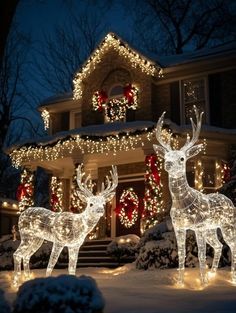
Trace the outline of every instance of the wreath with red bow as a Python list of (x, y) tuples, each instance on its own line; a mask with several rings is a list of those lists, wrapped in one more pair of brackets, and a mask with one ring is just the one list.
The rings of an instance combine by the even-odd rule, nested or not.
[(138, 217), (139, 200), (137, 195), (136, 194), (133, 190), (133, 188), (127, 188), (129, 189), (124, 189), (120, 198), (119, 204), (115, 210), (116, 213), (119, 217), (121, 224), (128, 228), (132, 227), (135, 223), (137, 221)]
[(136, 110), (138, 106), (138, 89), (137, 87), (130, 84), (127, 84), (123, 89), (123, 97), (119, 98), (120, 99), (115, 98), (111, 98), (109, 99), (107, 94), (104, 90), (98, 91), (95, 92), (92, 99), (93, 107), (95, 111), (101, 112), (105, 111), (105, 114), (109, 122), (119, 121), (125, 118), (126, 110), (127, 109), (131, 109)]

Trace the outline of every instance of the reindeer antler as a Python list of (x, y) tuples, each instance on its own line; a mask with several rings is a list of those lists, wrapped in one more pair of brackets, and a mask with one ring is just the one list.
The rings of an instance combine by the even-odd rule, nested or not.
[(163, 112), (157, 123), (156, 130), (156, 137), (161, 146), (167, 151), (167, 152), (172, 150), (171, 146), (170, 145), (170, 140), (169, 138), (168, 142), (164, 142), (163, 140), (162, 133), (162, 129), (164, 121), (164, 118), (165, 112)]
[(118, 180), (117, 167), (112, 165), (112, 170), (110, 171), (111, 179), (111, 181), (107, 175), (106, 177), (107, 185), (105, 189), (104, 183), (102, 183), (102, 187), (101, 192), (100, 194), (105, 197), (106, 197), (116, 188), (118, 184)]
[(87, 184), (90, 179), (91, 179), (90, 175), (87, 176), (83, 184), (82, 181), (82, 177), (84, 173), (83, 171), (82, 173), (81, 165), (79, 165), (77, 169), (77, 180), (78, 186), (80, 190), (85, 197), (89, 197), (93, 196), (93, 193), (87, 188)]
[(186, 151), (194, 145), (197, 141), (199, 137), (200, 131), (201, 130), (202, 118), (203, 112), (202, 112), (199, 114), (197, 107), (194, 105), (193, 107), (196, 118), (196, 125), (194, 122), (192, 118), (192, 116), (190, 119), (192, 127), (192, 132), (193, 134), (191, 140), (189, 135), (187, 135), (187, 139), (185, 144), (184, 145), (181, 149), (182, 151)]

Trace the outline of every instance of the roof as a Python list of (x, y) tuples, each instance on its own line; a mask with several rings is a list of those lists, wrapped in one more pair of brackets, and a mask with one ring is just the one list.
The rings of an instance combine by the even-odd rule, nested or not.
[(52, 104), (66, 101), (74, 99), (73, 98), (73, 94), (72, 92), (68, 92), (63, 94), (52, 96), (47, 98), (42, 102), (41, 103), (39, 107), (45, 107), (43, 106), (48, 105)]
[(204, 48), (196, 51), (183, 53), (184, 54), (165, 56), (159, 56), (158, 59), (158, 64), (159, 64), (164, 68), (170, 67), (173, 66), (178, 65), (195, 62), (198, 61), (205, 59), (216, 57), (233, 55), (236, 56), (236, 40), (229, 42), (216, 46), (209, 48)]
[[(22, 147), (35, 146), (41, 146), (54, 145), (58, 142), (78, 135), (82, 138), (90, 138), (96, 140), (99, 138), (105, 138), (111, 136), (121, 135), (125, 134), (132, 135), (155, 128), (157, 122), (149, 121), (135, 121), (131, 122), (119, 122), (109, 123), (97, 125), (93, 125), (56, 133), (56, 134), (49, 136), (49, 135), (42, 137), (37, 137), (20, 142), (15, 145), (8, 148), (6, 152), (9, 153), (15, 149), (18, 149)], [(236, 129), (229, 129), (223, 128), (207, 125), (202, 125), (201, 129), (203, 134), (212, 134), (217, 138), (217, 134), (222, 136), (232, 136), (235, 138), (236, 133)], [(171, 129), (173, 133), (179, 134), (191, 131), (191, 125), (178, 125), (166, 118), (165, 125)]]
[(13, 150), (25, 146), (35, 145), (40, 146), (52, 145), (61, 140), (78, 135), (82, 137), (90, 137), (88, 138), (95, 137), (104, 137), (112, 136), (129, 133), (130, 134), (137, 132), (143, 131), (149, 129), (154, 128), (156, 123), (149, 121), (135, 121), (133, 122), (118, 122), (95, 125), (88, 126), (70, 130), (68, 131), (59, 132), (51, 136), (38, 137), (23, 141), (18, 143), (14, 146), (9, 147), (8, 153)]
[(83, 94), (83, 88), (84, 90), (83, 82), (94, 70), (101, 61), (104, 55), (111, 49), (115, 50), (119, 55), (127, 60), (133, 68), (139, 68), (144, 74), (152, 76), (159, 75), (161, 71), (160, 67), (156, 62), (145, 57), (132, 48), (125, 41), (121, 40), (118, 36), (113, 33), (108, 33), (103, 40), (86, 61), (79, 71), (75, 74), (73, 82), (74, 84), (74, 89), (73, 91), (74, 99), (81, 99)]
[[(100, 43), (95, 50), (82, 66), (75, 76), (75, 82), (78, 75), (84, 76), (83, 72), (84, 67), (87, 76), (87, 71), (86, 66), (92, 59), (96, 51), (100, 49), (105, 44), (107, 36), (111, 36), (121, 43), (122, 46), (127, 47), (137, 54), (146, 61), (151, 62), (151, 64), (155, 64), (157, 68), (168, 68), (173, 67), (179, 65), (191, 63), (207, 59), (233, 55), (236, 56), (236, 40), (218, 45), (213, 47), (200, 49), (200, 50), (190, 52), (186, 52), (182, 54), (177, 55), (161, 56), (156, 55), (153, 53), (140, 53), (129, 44), (113, 33), (109, 33)], [(46, 106), (44, 105), (49, 105), (70, 100), (73, 100), (74, 96), (72, 92), (67, 93), (58, 95), (50, 97), (44, 100), (38, 108)], [(84, 77), (79, 78), (84, 79)]]

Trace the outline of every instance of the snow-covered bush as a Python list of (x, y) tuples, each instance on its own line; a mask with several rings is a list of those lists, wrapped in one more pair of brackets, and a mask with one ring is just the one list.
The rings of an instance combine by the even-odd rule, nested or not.
[(107, 253), (110, 255), (115, 257), (120, 264), (121, 259), (123, 258), (130, 257), (134, 257), (137, 252), (137, 247), (140, 240), (140, 236), (139, 238), (138, 236), (133, 234), (117, 237), (107, 246)]
[(11, 312), (10, 307), (4, 296), (4, 291), (0, 289), (0, 312), (3, 313), (9, 313)]
[(97, 286), (96, 282), (93, 278), (86, 276), (80, 276), (78, 279), (76, 276), (68, 275), (62, 275), (57, 277), (38, 278), (26, 282), (19, 288), (16, 299), (13, 305), (13, 313), (102, 313), (105, 305), (105, 302), (101, 293)]
[[(136, 260), (136, 266), (138, 269), (165, 268), (172, 268), (178, 266), (178, 261), (177, 246), (175, 234), (173, 230), (167, 231), (171, 229), (167, 222), (163, 222), (156, 225), (152, 228), (146, 231), (143, 237), (141, 238), (139, 246), (139, 253)], [(195, 235), (193, 231), (188, 231), (186, 241), (186, 267), (193, 267), (197, 266), (198, 262), (198, 250)], [(229, 251), (228, 247), (224, 246), (223, 251), (220, 262), (220, 266), (229, 265), (230, 263)], [(213, 257), (213, 249), (207, 245), (207, 263), (211, 265)]]

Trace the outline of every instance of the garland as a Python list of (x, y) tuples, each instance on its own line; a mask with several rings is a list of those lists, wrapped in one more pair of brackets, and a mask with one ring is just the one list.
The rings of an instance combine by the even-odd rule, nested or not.
[(62, 182), (60, 182), (58, 178), (54, 176), (52, 176), (51, 183), (51, 191), (50, 206), (52, 211), (57, 212), (61, 212), (62, 210), (62, 198), (63, 194), (62, 187)]
[(34, 203), (33, 197), (34, 189), (33, 180), (34, 182), (34, 174), (24, 169), (21, 175), (21, 182), (17, 189), (16, 196), (16, 198), (19, 202), (19, 213), (23, 212), (25, 209), (33, 205)]
[(163, 207), (162, 192), (161, 174), (162, 164), (159, 158), (155, 154), (151, 154), (146, 156), (145, 161), (146, 166), (145, 183), (145, 195), (143, 200), (144, 202), (144, 209), (142, 214), (141, 227), (141, 234), (147, 229), (154, 226), (156, 223), (161, 222), (165, 214), (165, 211)]
[(116, 213), (119, 217), (121, 224), (128, 228), (132, 227), (134, 225), (138, 218), (138, 212), (139, 202), (138, 197), (134, 191), (133, 192), (133, 188), (127, 188), (129, 189), (124, 189), (120, 198), (119, 204), (117, 208), (115, 210)]
[(123, 88), (123, 97), (118, 99), (116, 98), (111, 98), (109, 99), (107, 94), (104, 90), (98, 91), (95, 92), (92, 98), (93, 109), (96, 111), (101, 112), (105, 111), (105, 115), (108, 122), (111, 122), (124, 120), (126, 114), (126, 110), (129, 109), (136, 110), (138, 106), (138, 88), (129, 84)]

